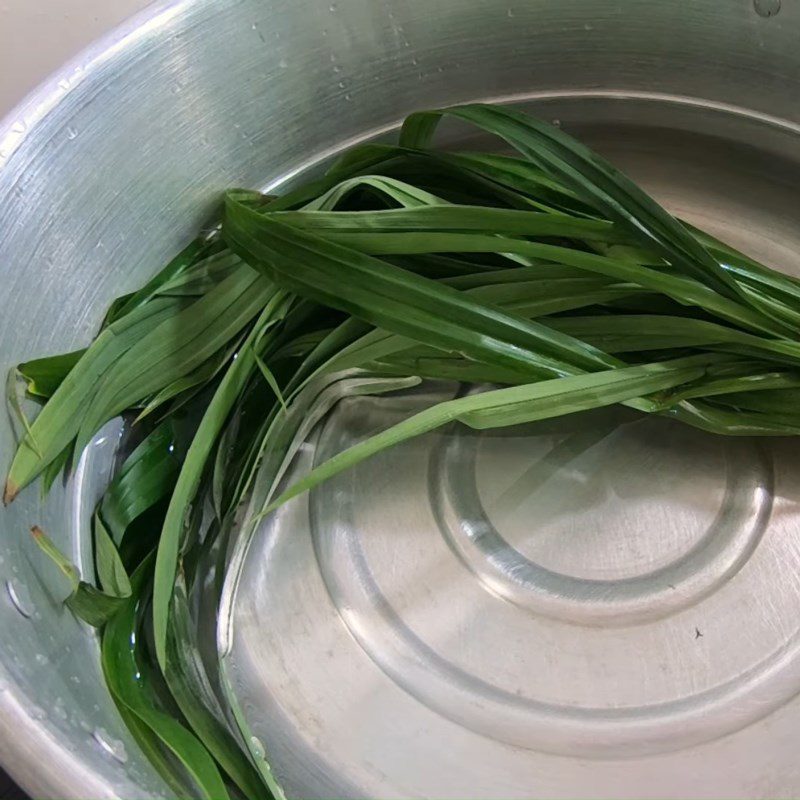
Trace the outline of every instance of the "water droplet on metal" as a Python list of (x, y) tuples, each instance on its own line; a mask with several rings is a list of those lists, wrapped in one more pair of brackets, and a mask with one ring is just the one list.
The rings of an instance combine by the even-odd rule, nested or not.
[(254, 736), (250, 736), (250, 742), (251, 750), (256, 758), (261, 760), (265, 759), (265, 750), (263, 745), (259, 739)]
[(279, 68), (284, 69), (288, 68), (288, 63), (286, 59), (282, 58), (279, 62)]
[(105, 751), (114, 758), (121, 763), (127, 763), (128, 757), (123, 743), (121, 740), (113, 738), (103, 727), (93, 730), (92, 737), (101, 747)]
[(334, 3), (333, 3), (329, 5), (329, 12), (331, 13), (335, 13), (337, 9), (337, 5)]
[(345, 88), (346, 84), (344, 80), (340, 80), (338, 84), (339, 88)]
[(58, 82), (58, 86), (65, 91), (70, 89), (70, 84), (68, 80), (64, 79), (63, 79)]
[(511, 8), (509, 8), (507, 12), (507, 16), (510, 18), (513, 18), (514, 16), (514, 10)]
[(10, 600), (19, 613), (28, 619), (33, 615), (34, 609), (27, 587), (16, 579), (11, 579), (6, 581), (6, 589)]
[(77, 130), (73, 127), (71, 126), (67, 128), (67, 139), (72, 140), (76, 138), (78, 134)]
[(21, 134), (25, 132), (27, 128), (27, 124), (21, 120), (15, 123), (11, 128), (12, 132)]
[(253, 22), (255, 23), (252, 23), (251, 28), (253, 30), (257, 30), (258, 26), (257, 27), (257, 23)]
[(31, 709), (31, 715), (34, 719), (39, 720), (44, 720), (47, 715), (44, 709), (38, 705), (34, 705)]
[(754, 0), (754, 9), (761, 17), (768, 18), (777, 15), (781, 9), (781, 0)]
[(588, 31), (592, 31), (593, 30), (593, 26), (589, 23), (584, 23), (584, 30)]
[(552, 125), (555, 127), (559, 128), (561, 127), (561, 123), (560, 119), (556, 118), (555, 117), (552, 121)]
[(38, 653), (35, 657), (36, 664), (45, 665), (49, 663), (49, 659), (45, 654)]
[(67, 712), (65, 708), (63, 699), (60, 696), (56, 701), (53, 708), (55, 715), (59, 718), (63, 720), (67, 720), (68, 716)]
[(344, 97), (345, 101), (349, 101), (353, 98), (352, 97), (350, 93), (346, 93)]

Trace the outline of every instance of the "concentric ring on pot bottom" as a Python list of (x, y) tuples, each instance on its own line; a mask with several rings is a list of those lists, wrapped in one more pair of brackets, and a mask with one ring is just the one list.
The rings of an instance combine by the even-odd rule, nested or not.
[[(431, 466), (431, 499), (441, 531), (456, 553), (487, 588), (507, 600), (536, 613), (583, 625), (628, 625), (654, 620), (696, 603), (732, 577), (741, 568), (758, 543), (771, 514), (773, 487), (772, 465), (762, 445), (754, 441), (722, 442), (720, 463), (712, 465), (713, 484), (720, 473), (724, 486), (717, 509), (709, 508), (705, 518), (694, 512), (689, 515), (683, 552), (661, 554), (663, 563), (640, 573), (602, 579), (567, 574), (530, 559), (505, 540), (485, 510), (478, 484), (476, 458), (480, 439), (476, 436), (456, 435), (445, 438), (433, 452)], [(573, 431), (532, 465), (493, 502), (499, 516), (510, 516), (503, 511), (510, 502), (514, 511), (524, 502), (530, 507), (532, 539), (541, 525), (535, 495), (540, 499), (561, 463), (565, 469), (568, 458), (603, 444), (603, 459), (628, 460), (631, 451), (650, 447), (649, 436), (630, 435), (634, 426), (656, 432), (665, 423), (644, 419), (618, 428), (602, 424)], [(597, 522), (583, 514), (585, 524), (601, 528), (600, 535), (609, 538), (604, 518)], [(634, 534), (642, 538), (659, 533), (640, 523)], [(560, 510), (567, 513), (576, 498), (567, 494)], [(636, 572), (637, 564), (616, 566), (630, 572)], [(630, 501), (630, 497), (619, 498), (616, 508)], [(684, 431), (674, 430), (679, 440), (685, 440)], [(682, 469), (673, 467), (673, 472), (680, 479)], [(687, 460), (686, 454), (677, 452), (678, 459)], [(603, 464), (597, 463), (597, 473), (603, 472)], [(681, 490), (672, 483), (671, 493)], [(708, 460), (708, 453), (698, 454)]]
[[(393, 519), (397, 537), (378, 536), (369, 508), (373, 504), (392, 514), (385, 487), (372, 489), (366, 473), (379, 474), (386, 464), (364, 465), (311, 498), (311, 522), (318, 562), (329, 592), (345, 624), (367, 654), (404, 691), (448, 719), (491, 739), (543, 752), (575, 756), (611, 758), (675, 750), (731, 733), (779, 707), (800, 690), (800, 637), (782, 624), (765, 649), (751, 652), (737, 644), (736, 652), (715, 647), (719, 637), (729, 640), (747, 627), (746, 584), (769, 567), (758, 545), (771, 517), (774, 489), (771, 457), (761, 444), (750, 440), (723, 440), (662, 420), (634, 418), (612, 411), (571, 421), (482, 436), (460, 429), (423, 439), (392, 465), (398, 498), (428, 485), (431, 518), (416, 510), (405, 529)], [(536, 562), (500, 533), (520, 534), (493, 506), (492, 498), (507, 498), (536, 464), (540, 470), (538, 490), (525, 496), (540, 499), (549, 480), (584, 486), (581, 496), (551, 486), (549, 536), (571, 530), (568, 511), (583, 498), (607, 548), (625, 548), (608, 522), (630, 505), (635, 475), (652, 513), (640, 517), (637, 537), (659, 537), (661, 549), (646, 558), (619, 560), (609, 578), (588, 577), (586, 565), (555, 570)], [(358, 439), (371, 422), (353, 400), (335, 432), (322, 435), (318, 461)], [(666, 459), (661, 470), (645, 470), (640, 458), (655, 451)], [(664, 545), (671, 502), (679, 531)], [(578, 438), (585, 446), (573, 451), (568, 464), (556, 456)], [(499, 644), (488, 630), (494, 626), (519, 640)], [(658, 481), (667, 482), (667, 510), (658, 507)], [(407, 549), (418, 550), (416, 577), (400, 575), (415, 565)], [(706, 618), (727, 626), (726, 630), (703, 630)], [(607, 699), (604, 707), (591, 702), (589, 694)], [(599, 424), (604, 436), (583, 436)], [(609, 489), (627, 486), (627, 498)], [(692, 497), (698, 506), (683, 518)], [(437, 571), (447, 579), (433, 586)], [(591, 693), (580, 688), (589, 681), (594, 683)], [(463, 605), (475, 614), (453, 612)], [(558, 688), (559, 673), (569, 690)], [(626, 672), (625, 659), (638, 664)], [(521, 544), (536, 553), (529, 538)], [(559, 560), (545, 547), (541, 554)]]

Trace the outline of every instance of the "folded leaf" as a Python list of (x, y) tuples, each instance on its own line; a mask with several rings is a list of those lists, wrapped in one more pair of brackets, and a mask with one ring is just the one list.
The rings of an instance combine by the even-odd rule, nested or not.
[(124, 607), (129, 599), (129, 595), (123, 596), (102, 592), (90, 584), (81, 580), (79, 571), (61, 552), (40, 527), (34, 526), (31, 530), (34, 540), (40, 548), (54, 563), (68, 580), (71, 588), (69, 596), (64, 600), (64, 604), (80, 619), (95, 627), (101, 627)]

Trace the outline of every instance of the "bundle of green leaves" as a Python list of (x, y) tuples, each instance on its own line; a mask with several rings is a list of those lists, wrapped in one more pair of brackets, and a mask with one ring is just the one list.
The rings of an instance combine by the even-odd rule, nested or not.
[[(227, 192), (222, 227), (187, 248), (138, 291), (114, 301), (95, 340), (84, 350), (23, 363), (13, 373), (44, 406), (31, 424), (10, 394), (24, 426), (5, 488), (6, 503), (38, 477), (46, 487), (77, 457), (103, 424), (120, 413), (130, 415), (141, 438), (108, 487), (94, 514), (95, 577), (85, 581), (38, 527), (33, 536), (72, 582), (68, 604), (75, 614), (101, 630), (104, 675), (121, 714), (144, 751), (179, 795), (209, 798), (282, 796), (266, 760), (252, 753), (219, 694), (215, 658), (200, 647), (196, 603), (201, 589), (218, 602), (233, 538), (290, 499), (386, 447), (455, 421), (474, 428), (508, 426), (618, 403), (725, 435), (794, 435), (800, 433), (800, 281), (767, 268), (675, 218), (611, 165), (560, 130), (511, 108), (471, 105), (410, 115), (396, 145), (364, 144), (345, 153), (325, 175), (277, 198), (241, 190)], [(390, 392), (427, 379), (454, 380), (484, 388), (429, 408), (329, 459), (279, 494), (276, 487), (297, 446), (337, 399), (348, 394)], [(443, 115), (476, 126), (513, 148), (517, 156), (436, 150), (430, 143)]]

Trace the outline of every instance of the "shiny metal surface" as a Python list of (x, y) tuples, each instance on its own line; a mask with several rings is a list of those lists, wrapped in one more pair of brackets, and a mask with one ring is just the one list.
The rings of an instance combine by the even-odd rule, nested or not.
[[(354, 470), (292, 506), (258, 532), (238, 592), (232, 665), (247, 719), (294, 796), (393, 797), (712, 797), (791, 796), (797, 791), (794, 739), (798, 716), (797, 561), (796, 503), (800, 494), (800, 475), (792, 443), (727, 442), (620, 411), (577, 416), (567, 422), (479, 435), (456, 429), (427, 437)], [(298, 470), (448, 394), (431, 390), (423, 394), (344, 401), (330, 418)], [(738, 537), (744, 550), (727, 575), (708, 563), (704, 551)], [(638, 622), (596, 612), (625, 605), (636, 581), (642, 584)], [(698, 584), (715, 576), (719, 582), (706, 594)], [(669, 583), (679, 569), (689, 574), (682, 582)]]
[[(233, 618), (241, 672), (230, 675), (249, 722), (292, 794), (358, 796), (793, 796), (800, 790), (795, 742), (797, 498), (792, 444), (716, 443), (626, 420), (610, 419), (607, 434), (529, 431), (502, 438), (422, 440), (401, 453), (388, 474), (375, 462), (317, 494), (288, 511), (254, 540)], [(535, 107), (604, 149), (672, 207), (777, 266), (797, 271), (797, 126), (800, 121), (800, 7), (792, 2), (603, 0), (497, 2), (394, 0), (184, 0), (155, 6), (54, 76), (0, 125), (0, 366), (87, 342), (110, 298), (139, 284), (203, 224), (226, 186), (273, 184), (355, 140), (390, 128), (411, 109), (477, 99), (536, 98)], [(31, 523), (41, 524), (78, 561), (86, 555), (85, 510), (114, 449), (113, 436), (100, 444), (71, 481), (42, 504), (34, 488), (1, 514), (0, 761), (35, 797), (154, 797), (167, 792), (129, 738), (101, 682), (96, 637), (62, 610), (56, 575), (26, 536)], [(335, 448), (418, 401), (397, 399), (340, 408), (321, 433), (320, 448)], [(0, 452), (5, 468), (11, 452), (11, 422), (0, 419)], [(518, 500), (506, 518), (492, 506), (507, 491)], [(334, 500), (343, 514), (335, 526), (327, 506)]]

